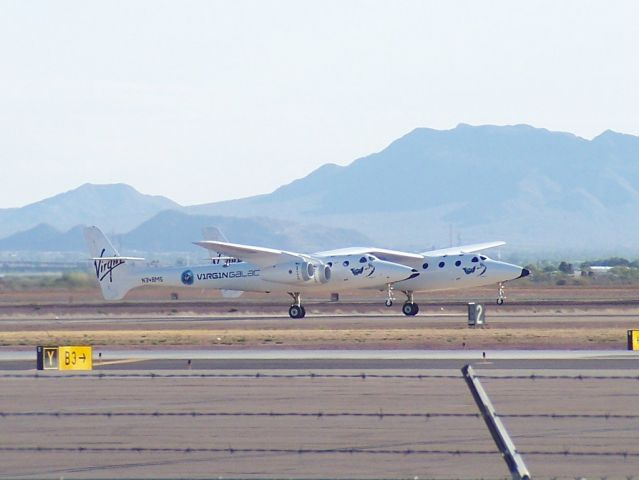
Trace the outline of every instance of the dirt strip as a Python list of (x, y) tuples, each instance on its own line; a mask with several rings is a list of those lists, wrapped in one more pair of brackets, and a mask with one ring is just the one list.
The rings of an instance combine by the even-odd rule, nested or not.
[(120, 330), (116, 329), (68, 331), (64, 330), (0, 332), (0, 346), (12, 346), (46, 344), (84, 344), (118, 346), (162, 346), (183, 345), (206, 346), (238, 346), (257, 347), (272, 346), (326, 348), (342, 347), (357, 348), (472, 348), (525, 348), (626, 349), (626, 330), (621, 328), (591, 328), (574, 327), (546, 329), (514, 328), (473, 329), (463, 328), (433, 328), (321, 329), (206, 329)]

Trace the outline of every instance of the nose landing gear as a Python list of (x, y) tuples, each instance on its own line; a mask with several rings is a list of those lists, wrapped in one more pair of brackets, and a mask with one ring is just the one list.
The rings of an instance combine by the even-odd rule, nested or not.
[(505, 298), (505, 289), (503, 283), (500, 282), (498, 288), (498, 297), (496, 301), (497, 305), (503, 305)]
[(393, 287), (391, 283), (387, 283), (387, 298), (385, 301), (385, 306), (388, 308), (392, 307), (393, 303), (395, 299), (393, 295)]
[(301, 304), (301, 297), (300, 292), (287, 292), (293, 299), (293, 303), (289, 309), (289, 316), (296, 319), (305, 318), (305, 308)]

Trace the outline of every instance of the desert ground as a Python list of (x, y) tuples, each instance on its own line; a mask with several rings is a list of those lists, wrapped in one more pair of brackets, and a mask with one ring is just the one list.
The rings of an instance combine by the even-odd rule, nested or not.
[[(500, 307), (495, 304), (496, 290), (491, 288), (417, 295), (421, 312), (415, 317), (406, 317), (399, 311), (404, 296), (398, 292), (394, 307), (383, 306), (384, 294), (377, 292), (354, 292), (333, 303), (327, 298), (305, 298), (307, 318), (294, 320), (287, 316), (288, 299), (282, 295), (246, 294), (238, 299), (224, 299), (216, 293), (192, 289), (137, 289), (123, 301), (107, 303), (102, 300), (97, 289), (0, 292), (0, 346), (27, 348), (39, 344), (84, 344), (149, 348), (156, 346), (231, 348), (413, 348), (450, 349), (500, 348), (553, 349), (625, 349), (627, 329), (639, 329), (639, 286), (556, 286), (552, 287), (514, 286), (508, 288), (506, 303)], [(483, 328), (469, 328), (467, 324), (467, 304), (470, 300), (486, 304), (487, 322)]]

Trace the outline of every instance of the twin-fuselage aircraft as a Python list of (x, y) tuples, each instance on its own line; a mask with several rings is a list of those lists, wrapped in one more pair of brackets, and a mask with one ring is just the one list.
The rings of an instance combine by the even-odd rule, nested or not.
[(287, 293), (294, 299), (288, 313), (291, 318), (303, 318), (306, 313), (300, 297), (305, 293), (337, 293), (359, 289), (374, 289), (387, 291), (386, 306), (393, 306), (393, 289), (403, 292), (407, 298), (401, 309), (406, 316), (416, 315), (419, 309), (414, 300), (414, 292), (466, 288), (495, 284), (500, 284), (498, 303), (504, 302), (502, 283), (530, 274), (524, 268), (478, 255), (473, 252), (504, 244), (497, 242), (460, 247), (416, 254), (375, 248), (353, 248), (306, 254), (218, 241), (206, 240), (195, 243), (211, 252), (211, 263), (186, 267), (147, 267), (141, 258), (120, 256), (111, 243), (97, 227), (85, 228), (85, 235), (92, 258), (95, 273), (105, 300), (121, 300), (132, 288), (148, 285), (218, 289), (233, 298), (245, 291), (272, 293)]

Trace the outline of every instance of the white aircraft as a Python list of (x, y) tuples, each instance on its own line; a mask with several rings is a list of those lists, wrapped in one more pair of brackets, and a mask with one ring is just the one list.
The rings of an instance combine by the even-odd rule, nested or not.
[(278, 292), (287, 293), (294, 299), (288, 314), (293, 318), (304, 318), (305, 310), (301, 302), (301, 292), (337, 292), (362, 288), (386, 288), (390, 290), (393, 283), (419, 276), (419, 272), (414, 268), (389, 261), (381, 260), (372, 254), (351, 254), (311, 255), (216, 241), (203, 241), (195, 243), (213, 252), (221, 253), (230, 257), (212, 257), (212, 263), (188, 267), (147, 267), (141, 258), (121, 256), (100, 230), (96, 227), (88, 227), (84, 232), (91, 254), (96, 277), (99, 282), (103, 296), (108, 300), (122, 299), (130, 289), (143, 285), (190, 286), (198, 288), (211, 288), (229, 291)]
[(417, 254), (390, 250), (371, 248), (350, 248), (321, 252), (315, 255), (323, 257), (330, 257), (334, 255), (349, 255), (353, 256), (372, 255), (379, 259), (406, 265), (420, 272), (421, 274), (387, 286), (388, 297), (385, 303), (387, 307), (393, 306), (393, 287), (397, 288), (405, 294), (407, 298), (401, 310), (407, 316), (415, 316), (419, 310), (418, 304), (414, 302), (414, 293), (418, 292), (468, 288), (498, 284), (498, 293), (497, 304), (501, 305), (504, 301), (504, 282), (530, 275), (530, 271), (525, 268), (504, 262), (493, 260), (477, 252), (502, 245), (506, 242), (497, 241), (429, 251)]

